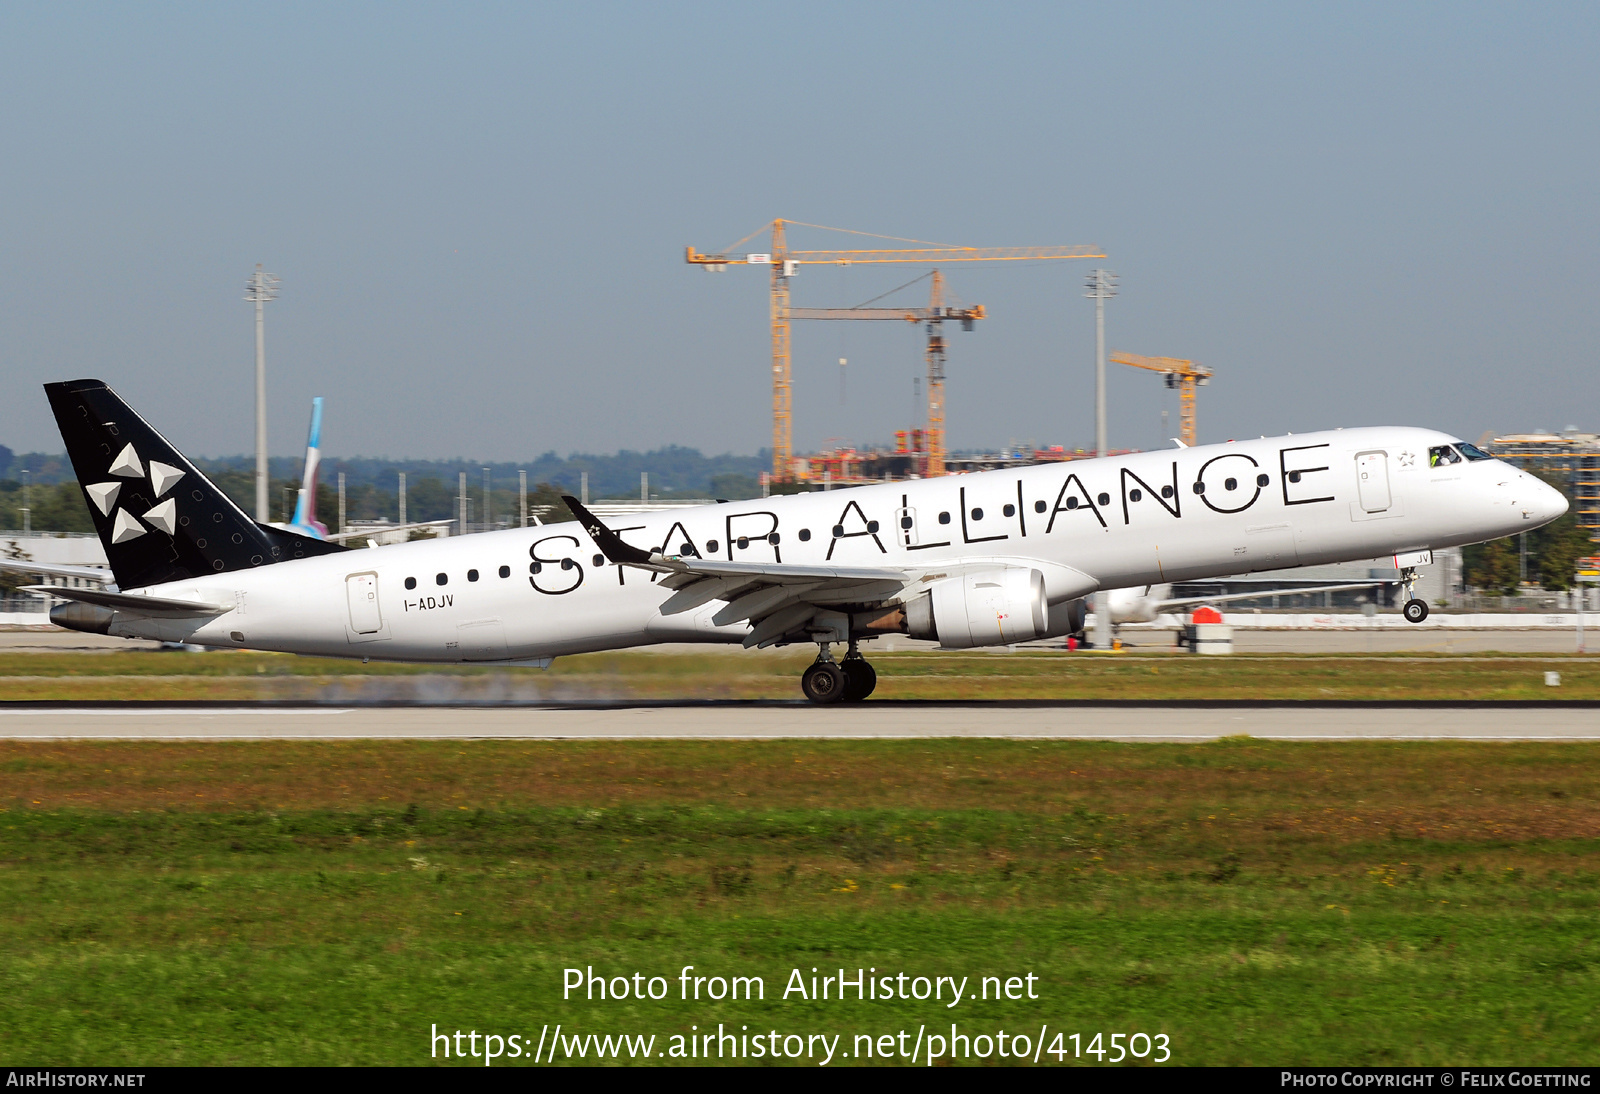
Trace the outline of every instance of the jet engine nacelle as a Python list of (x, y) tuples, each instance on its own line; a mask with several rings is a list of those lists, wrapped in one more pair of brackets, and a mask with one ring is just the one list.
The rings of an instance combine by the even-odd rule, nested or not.
[(1034, 569), (1006, 568), (965, 574), (935, 583), (929, 591), (906, 605), (906, 628), (912, 638), (938, 641), (943, 648), (965, 648), (1032, 641), (1047, 635), (1052, 611), (1047, 603), (1043, 573)]
[(1085, 628), (1089, 606), (1084, 597), (1050, 605), (1046, 632), (1038, 637), (1045, 639), (1061, 637), (1082, 632)]

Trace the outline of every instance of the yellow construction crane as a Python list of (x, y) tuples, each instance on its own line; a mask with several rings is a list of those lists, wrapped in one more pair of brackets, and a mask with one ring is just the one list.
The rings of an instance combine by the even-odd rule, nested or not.
[[(766, 267), (770, 275), (770, 308), (773, 394), (773, 481), (792, 481), (792, 386), (790, 352), (790, 320), (797, 317), (789, 305), (790, 283), (801, 265), (856, 265), (917, 263), (936, 266), (952, 262), (976, 262), (1089, 258), (1106, 257), (1093, 246), (982, 248), (954, 247), (931, 244), (919, 249), (789, 250), (786, 228), (792, 224), (832, 231), (850, 231), (779, 219), (772, 221), (770, 251), (735, 254), (732, 250), (755, 236), (759, 231), (730, 246), (725, 253), (705, 254), (690, 246), (686, 249), (686, 262), (714, 272), (725, 271), (729, 266)], [(930, 371), (929, 462), (939, 468), (931, 474), (942, 474), (944, 452), (942, 395), (944, 350), (941, 336), (935, 349), (933, 341), (938, 331), (930, 331), (929, 365)], [(936, 363), (939, 375), (937, 385), (932, 378)], [(932, 405), (937, 390), (940, 405)], [(931, 308), (941, 307), (937, 299)]]
[(944, 305), (944, 281), (940, 271), (936, 269), (931, 272), (930, 304), (927, 308), (877, 308), (865, 307), (817, 309), (789, 308), (789, 318), (795, 320), (894, 320), (926, 324), (928, 338), (926, 354), (928, 377), (928, 418), (925, 432), (925, 457), (920, 472), (925, 477), (936, 477), (944, 474), (944, 409), (945, 343), (941, 327), (945, 320), (959, 321), (964, 332), (973, 330), (975, 321), (987, 318), (982, 304), (966, 307)]
[(1167, 388), (1177, 388), (1180, 394), (1180, 437), (1185, 446), (1194, 446), (1197, 442), (1196, 413), (1196, 387), (1209, 384), (1213, 371), (1190, 360), (1165, 357), (1154, 357), (1114, 352), (1108, 356), (1112, 362), (1163, 373)]

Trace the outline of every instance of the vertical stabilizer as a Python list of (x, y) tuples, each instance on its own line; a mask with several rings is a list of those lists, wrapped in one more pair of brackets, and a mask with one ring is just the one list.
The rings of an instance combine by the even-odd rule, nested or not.
[(320, 462), (320, 431), (322, 419), (323, 400), (321, 396), (313, 398), (312, 413), (308, 438), (303, 478), (291, 524), (294, 531), (318, 539), (327, 539), (328, 529), (316, 519), (316, 499), (317, 479)]
[(121, 590), (340, 551), (343, 547), (256, 523), (100, 380), (81, 380), (44, 385), (91, 516)]

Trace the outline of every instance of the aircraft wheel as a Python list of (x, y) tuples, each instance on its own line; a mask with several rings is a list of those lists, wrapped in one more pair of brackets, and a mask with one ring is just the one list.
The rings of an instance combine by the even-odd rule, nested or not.
[(819, 661), (812, 664), (803, 674), (801, 683), (803, 692), (812, 702), (822, 704), (836, 702), (845, 697), (847, 689), (847, 680), (843, 671), (837, 663), (830, 661)]
[(1426, 602), (1421, 599), (1413, 598), (1405, 603), (1403, 611), (1404, 618), (1410, 623), (1419, 623), (1425, 620), (1429, 614), (1429, 608)]
[(846, 682), (843, 699), (850, 702), (861, 701), (868, 697), (875, 688), (877, 677), (875, 670), (863, 657), (847, 657), (840, 666), (844, 673)]

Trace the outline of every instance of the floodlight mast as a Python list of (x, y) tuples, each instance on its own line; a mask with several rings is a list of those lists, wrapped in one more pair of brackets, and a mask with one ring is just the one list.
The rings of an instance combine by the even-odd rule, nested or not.
[(268, 482), (268, 456), (266, 430), (266, 399), (264, 333), (264, 304), (276, 298), (279, 279), (275, 276), (264, 272), (261, 264), (257, 264), (254, 274), (247, 283), (245, 300), (255, 304), (255, 426), (256, 460), (255, 481), (256, 519), (263, 523), (269, 522)]
[(1108, 441), (1106, 391), (1106, 356), (1104, 326), (1104, 302), (1116, 296), (1117, 276), (1103, 269), (1095, 269), (1087, 278), (1085, 296), (1095, 300), (1096, 324), (1096, 454), (1100, 457), (1106, 456), (1109, 450)]
[[(1096, 321), (1096, 455), (1104, 458), (1109, 452), (1106, 410), (1106, 356), (1104, 326), (1104, 302), (1116, 295), (1116, 276), (1103, 269), (1095, 269), (1087, 278), (1085, 296), (1095, 301)], [(1109, 591), (1102, 589), (1094, 594), (1095, 631), (1093, 640), (1096, 648), (1104, 650), (1113, 648), (1114, 635), (1112, 627)]]

